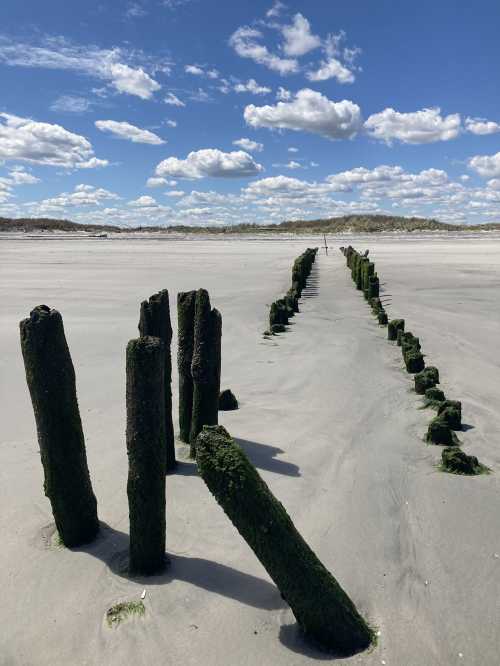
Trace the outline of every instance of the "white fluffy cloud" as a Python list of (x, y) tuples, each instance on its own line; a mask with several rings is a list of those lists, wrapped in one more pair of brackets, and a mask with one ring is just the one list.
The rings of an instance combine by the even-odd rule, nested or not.
[(287, 102), (279, 102), (274, 106), (267, 105), (260, 107), (252, 105), (247, 106), (244, 111), (244, 118), (248, 125), (256, 128), (261, 127), (286, 129), (316, 133), (330, 139), (353, 138), (361, 126), (361, 111), (358, 105), (348, 100), (333, 102), (318, 92), (306, 88), (298, 91), (293, 101)]
[(478, 173), (481, 177), (493, 178), (500, 177), (500, 152), (492, 155), (478, 155), (469, 159), (468, 163), (469, 167)]
[(204, 70), (200, 67), (196, 65), (186, 65), (184, 68), (185, 72), (194, 75), (201, 76), (204, 74)]
[(92, 168), (100, 166), (106, 166), (109, 162), (95, 158), (91, 144), (86, 138), (68, 131), (60, 125), (34, 121), (28, 118), (24, 118), (0, 112), (0, 159), (23, 161), (66, 168)]
[(128, 140), (134, 143), (139, 143), (155, 145), (160, 145), (167, 142), (151, 131), (139, 128), (127, 122), (122, 122), (111, 120), (99, 120), (95, 121), (95, 125), (99, 130), (110, 133), (119, 138)]
[(258, 95), (263, 94), (267, 94), (271, 92), (270, 88), (264, 86), (260, 86), (254, 79), (250, 79), (245, 83), (239, 83), (234, 86), (234, 90), (238, 93), (248, 92), (252, 94)]
[(160, 162), (156, 168), (156, 175), (161, 177), (170, 176), (175, 178), (200, 179), (205, 177), (220, 178), (237, 178), (253, 176), (259, 174), (263, 169), (262, 165), (256, 163), (252, 156), (243, 151), (234, 151), (226, 153), (217, 149), (204, 149), (190, 152), (185, 160), (171, 157)]
[(233, 145), (235, 145), (247, 151), (254, 152), (262, 152), (264, 147), (262, 143), (256, 142), (248, 138), (242, 137), (244, 138), (232, 141)]
[(262, 33), (257, 29), (246, 26), (242, 26), (236, 30), (230, 38), (229, 44), (241, 58), (248, 58), (277, 72), (282, 75), (288, 74), (296, 72), (299, 68), (297, 60), (293, 58), (283, 58), (270, 52), (266, 46), (258, 42), (262, 37)]
[(465, 121), (465, 126), (467, 131), (477, 135), (487, 135), (496, 133), (500, 132), (500, 124), (492, 121), (489, 121), (483, 118), (475, 118), (467, 117)]
[(65, 70), (73, 71), (107, 81), (111, 87), (121, 93), (127, 93), (145, 99), (151, 98), (155, 92), (161, 88), (160, 84), (156, 81), (140, 66), (127, 64), (122, 60), (134, 58), (121, 49), (100, 49), (94, 46), (86, 46), (76, 45), (63, 38), (57, 37), (47, 37), (37, 45), (13, 41), (6, 38), (0, 38), (0, 61), (11, 66)]
[(134, 68), (122, 63), (112, 63), (107, 68), (113, 86), (121, 93), (126, 93), (137, 96), (143, 99), (150, 99), (154, 93), (160, 89), (161, 85), (154, 80), (141, 68)]
[(318, 69), (307, 73), (306, 76), (310, 81), (322, 81), (334, 78), (340, 83), (352, 83), (355, 79), (354, 74), (338, 60), (335, 58), (331, 58), (327, 61), (322, 61)]
[(319, 37), (311, 33), (309, 22), (302, 14), (298, 13), (294, 16), (291, 24), (283, 26), (282, 31), (284, 39), (283, 49), (285, 54), (289, 56), (301, 56), (312, 50), (317, 48), (321, 45), (321, 41)]
[(45, 209), (87, 206), (99, 206), (103, 200), (118, 200), (120, 197), (116, 194), (102, 188), (96, 188), (90, 185), (81, 184), (76, 186), (73, 192), (69, 193), (62, 193), (56, 197), (45, 199), (38, 203)]
[(164, 99), (164, 103), (173, 106), (181, 107), (185, 107), (186, 106), (184, 102), (177, 97), (174, 93), (170, 92), (169, 92)]
[(410, 144), (422, 144), (450, 140), (456, 138), (460, 132), (461, 126), (460, 114), (453, 114), (443, 117), (440, 112), (440, 108), (430, 108), (408, 113), (400, 113), (391, 108), (387, 108), (381, 112), (369, 116), (364, 126), (371, 136), (390, 144), (395, 140)]
[(159, 205), (153, 197), (146, 195), (144, 195), (136, 199), (129, 201), (128, 204), (129, 206), (139, 208), (145, 208), (156, 207)]

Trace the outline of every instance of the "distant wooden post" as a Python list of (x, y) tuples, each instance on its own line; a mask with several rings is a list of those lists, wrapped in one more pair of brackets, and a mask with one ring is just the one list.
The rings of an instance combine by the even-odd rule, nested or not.
[(127, 422), (126, 437), (129, 468), (127, 487), (130, 525), (129, 567), (131, 573), (139, 575), (150, 575), (161, 571), (166, 565), (165, 548), (166, 518), (165, 501), (166, 446), (165, 441), (165, 353), (163, 341), (156, 337), (142, 337), (128, 342), (126, 357), (126, 390)]
[(42, 464), (44, 471), (44, 491), (50, 501), (57, 530), (62, 541), (68, 548), (93, 541), (99, 530), (96, 499), (93, 492), (87, 464), (84, 437), (77, 400), (74, 369), (64, 332), (62, 317), (59, 312), (41, 304), (32, 310), (30, 317), (20, 322), (21, 346), (27, 381), (35, 416)]
[(171, 326), (168, 290), (165, 289), (150, 297), (148, 301), (142, 301), (140, 311), (139, 330), (141, 337), (150, 336), (160, 338), (164, 344), (165, 371), (164, 375), (165, 385), (164, 389), (165, 405), (166, 473), (173, 471), (176, 467), (175, 442), (172, 414), (172, 402), (171, 379), (172, 372), (171, 351), (172, 328)]
[(328, 249), (326, 237), (326, 234), (324, 234), (324, 242), (325, 254), (328, 255)]

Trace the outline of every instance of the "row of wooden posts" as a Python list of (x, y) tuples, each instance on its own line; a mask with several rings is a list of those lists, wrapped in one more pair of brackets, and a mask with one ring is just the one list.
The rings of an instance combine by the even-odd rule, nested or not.
[(292, 267), (292, 285), (283, 298), (277, 300), (271, 304), (269, 316), (269, 332), (273, 334), (285, 331), (290, 319), (299, 311), (299, 301), (305, 288), (315, 260), (318, 248), (307, 248), (300, 256), (296, 258)]
[[(221, 314), (211, 309), (207, 291), (179, 293), (178, 302), (179, 328), (179, 385), (181, 438), (190, 444), (200, 475), (220, 505), (262, 564), (291, 608), (304, 635), (318, 647), (342, 655), (351, 655), (368, 647), (374, 641), (374, 633), (334, 577), (323, 565), (298, 532), (283, 506), (274, 496), (245, 454), (223, 427), (218, 425), (215, 395), (219, 396)], [(129, 571), (137, 576), (161, 573), (167, 562), (165, 552), (165, 473), (176, 466), (173, 440), (170, 344), (172, 336), (167, 291), (162, 291), (142, 303), (139, 327), (142, 336), (129, 342), (126, 355), (127, 395), (127, 427), (126, 434), (129, 468), (127, 487), (130, 522)], [(99, 531), (96, 500), (91, 484), (76, 393), (75, 376), (60, 313), (43, 305), (37, 307), (20, 323), (21, 345), (36, 421), (45, 481), (45, 492), (50, 501), (57, 529), (64, 544), (69, 547), (91, 542)]]
[(436, 386), (440, 383), (439, 370), (433, 366), (426, 366), (419, 338), (409, 331), (405, 331), (405, 319), (388, 320), (387, 314), (379, 297), (379, 281), (375, 268), (375, 264), (368, 259), (368, 252), (362, 254), (350, 246), (339, 248), (346, 258), (347, 267), (351, 270), (351, 275), (357, 289), (362, 291), (380, 325), (387, 326), (388, 340), (395, 341), (401, 350), (407, 372), (414, 375), (414, 387), (417, 394), (426, 396), (425, 406), (431, 407), (437, 410), (437, 415), (429, 424), (425, 439), (430, 443), (445, 446), (442, 452), (442, 469), (453, 473), (474, 475), (486, 471), (485, 467), (479, 463), (475, 456), (468, 456), (458, 448), (460, 443), (454, 431), (462, 431), (462, 406), (460, 401), (447, 400), (443, 391)]

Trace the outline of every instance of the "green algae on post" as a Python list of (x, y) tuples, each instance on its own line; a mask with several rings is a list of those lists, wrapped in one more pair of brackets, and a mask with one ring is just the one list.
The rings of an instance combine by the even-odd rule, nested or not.
[(439, 416), (436, 416), (429, 424), (426, 436), (426, 441), (433, 444), (448, 446), (457, 446), (459, 442), (455, 434), (449, 426), (447, 422)]
[(27, 381), (35, 416), (39, 446), (44, 474), (44, 491), (50, 502), (57, 530), (64, 545), (68, 547), (74, 547), (93, 541), (99, 530), (96, 499), (93, 492), (88, 468), (83, 430), (78, 406), (74, 368), (64, 332), (63, 321), (59, 312), (41, 304), (32, 310), (29, 317), (20, 322), (21, 346)]
[(166, 522), (165, 511), (165, 482), (166, 464), (164, 380), (165, 362), (164, 343), (157, 337), (142, 337), (128, 342), (126, 354), (126, 396), (127, 418), (126, 439), (129, 468), (127, 487), (130, 526), (129, 563), (130, 573), (136, 575), (151, 575), (162, 571), (166, 566), (165, 545)]
[(298, 532), (282, 504), (276, 499), (242, 450), (222, 426), (204, 427), (197, 440), (197, 462), (199, 473), (213, 495), (260, 561), (293, 611), (299, 625), (307, 638), (322, 648), (340, 655), (350, 655), (369, 647), (374, 637), (372, 632), (340, 585), (319, 560)]
[(392, 319), (388, 324), (388, 340), (397, 341), (398, 331), (404, 331), (405, 323), (405, 319)]
[(440, 468), (443, 471), (450, 473), (462, 475), (477, 475), (489, 473), (491, 470), (487, 467), (479, 462), (477, 457), (467, 455), (457, 447), (454, 446), (445, 448), (442, 452), (442, 462)]

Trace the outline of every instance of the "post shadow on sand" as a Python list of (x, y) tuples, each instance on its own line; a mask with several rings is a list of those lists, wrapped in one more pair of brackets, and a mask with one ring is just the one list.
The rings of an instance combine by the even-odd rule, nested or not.
[(273, 472), (279, 474), (296, 477), (300, 477), (300, 470), (298, 466), (292, 463), (277, 459), (276, 456), (285, 452), (280, 448), (259, 443), (235, 437), (234, 440), (244, 451), (253, 465), (260, 469)]
[(70, 550), (78, 552), (83, 552), (104, 562), (114, 574), (131, 581), (141, 582), (149, 586), (167, 585), (176, 580), (184, 581), (203, 589), (235, 600), (243, 604), (266, 610), (279, 610), (287, 607), (275, 585), (263, 579), (222, 564), (202, 558), (166, 553), (168, 563), (164, 573), (146, 577), (128, 575), (128, 557), (129, 535), (114, 529), (101, 521), (99, 535), (94, 542)]
[[(276, 456), (285, 453), (283, 449), (239, 438), (233, 438), (244, 451), (250, 460), (257, 468), (279, 474), (295, 477), (300, 477), (300, 468), (295, 464), (278, 459)], [(176, 475), (189, 476), (199, 476), (195, 461), (185, 461), (178, 459), (176, 471)]]

